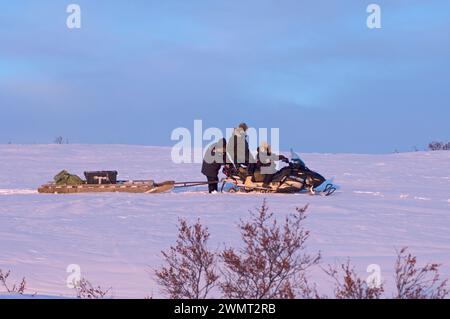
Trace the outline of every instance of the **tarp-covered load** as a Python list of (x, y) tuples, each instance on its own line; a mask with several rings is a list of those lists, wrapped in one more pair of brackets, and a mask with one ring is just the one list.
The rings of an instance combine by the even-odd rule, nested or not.
[(81, 185), (86, 183), (81, 178), (76, 175), (70, 174), (67, 170), (63, 170), (57, 174), (54, 178), (55, 184), (58, 185)]
[(156, 183), (152, 180), (120, 181), (116, 180), (117, 171), (107, 171), (85, 172), (88, 181), (82, 180), (79, 176), (72, 174), (65, 170), (63, 170), (54, 177), (54, 182), (47, 183), (38, 188), (39, 193), (61, 194), (80, 193), (93, 193), (114, 192), (137, 193), (160, 193), (172, 190), (175, 186), (173, 181), (167, 181), (160, 183)]

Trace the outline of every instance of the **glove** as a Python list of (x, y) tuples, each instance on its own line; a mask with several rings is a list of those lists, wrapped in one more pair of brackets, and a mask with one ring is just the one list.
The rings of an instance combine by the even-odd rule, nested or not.
[(280, 155), (280, 160), (286, 163), (289, 163), (289, 159), (283, 155)]

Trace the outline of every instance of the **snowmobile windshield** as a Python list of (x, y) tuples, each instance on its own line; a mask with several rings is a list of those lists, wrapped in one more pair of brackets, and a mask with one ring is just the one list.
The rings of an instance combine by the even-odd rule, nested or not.
[(296, 152), (295, 153), (291, 147), (290, 151), (291, 155), (291, 161), (295, 164), (299, 165), (301, 167), (306, 167), (306, 164), (304, 162)]

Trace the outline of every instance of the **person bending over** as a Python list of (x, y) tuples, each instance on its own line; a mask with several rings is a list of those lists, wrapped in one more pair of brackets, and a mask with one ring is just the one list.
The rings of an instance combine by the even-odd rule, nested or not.
[(218, 189), (218, 176), (221, 166), (226, 164), (226, 139), (222, 139), (217, 142), (211, 145), (207, 150), (204, 155), (202, 167), (201, 172), (207, 177), (209, 193), (217, 193)]

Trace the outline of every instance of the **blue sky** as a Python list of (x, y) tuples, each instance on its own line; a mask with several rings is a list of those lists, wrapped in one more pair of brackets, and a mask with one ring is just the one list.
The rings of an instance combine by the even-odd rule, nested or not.
[[(243, 121), (255, 127), (280, 127), (281, 149), (292, 147), (302, 152), (345, 152), (380, 153), (411, 150), (414, 145), (422, 149), (430, 140), (450, 140), (450, 2), (446, 0), (423, 1), (415, 0), (394, 0), (374, 1), (382, 7), (382, 30), (369, 30), (366, 25), (366, 8), (370, 1), (274, 0), (107, 1), (103, 0), (90, 1), (18, 0), (0, 4), (0, 143), (51, 143), (57, 135), (65, 136), (73, 143), (114, 143), (160, 145), (173, 145), (169, 134), (177, 127), (193, 128), (193, 119), (203, 119), (205, 127), (230, 128)], [(77, 2), (82, 8), (82, 29), (69, 31), (66, 26), (66, 5)]]

